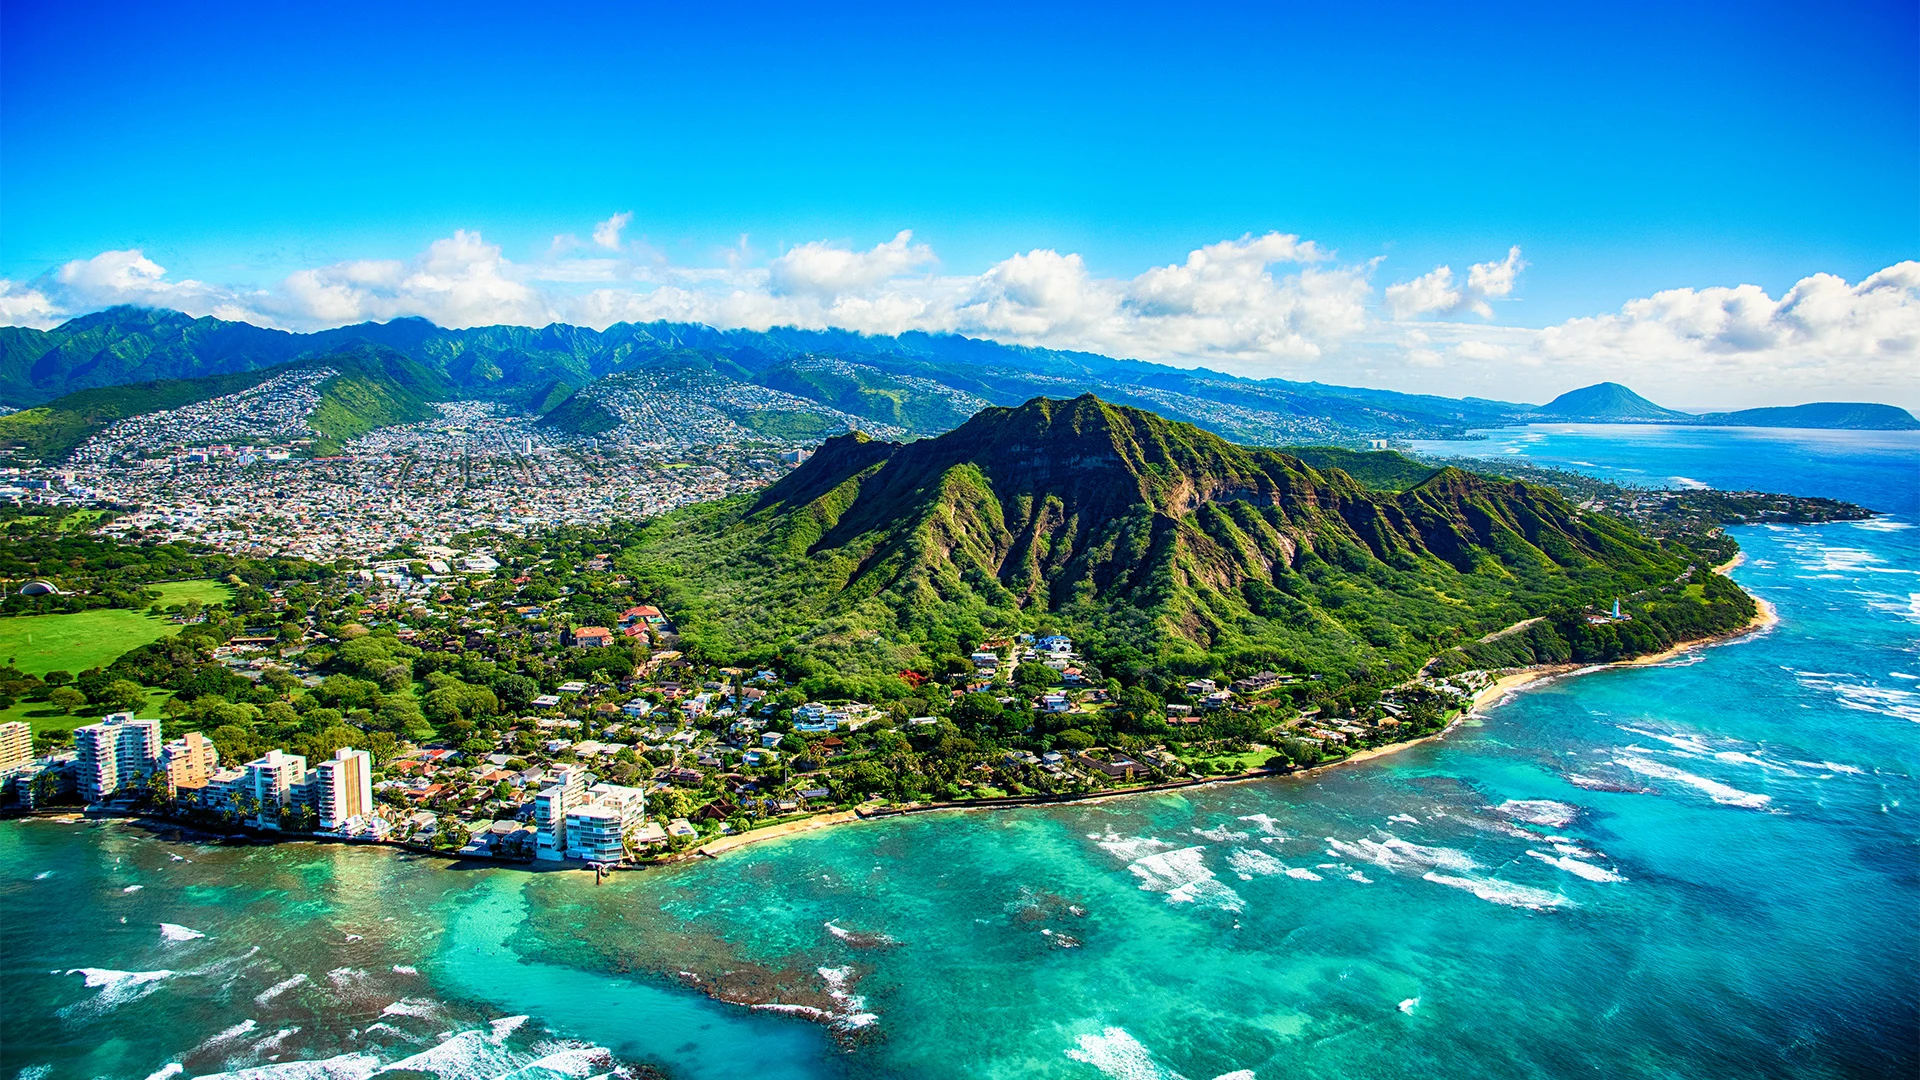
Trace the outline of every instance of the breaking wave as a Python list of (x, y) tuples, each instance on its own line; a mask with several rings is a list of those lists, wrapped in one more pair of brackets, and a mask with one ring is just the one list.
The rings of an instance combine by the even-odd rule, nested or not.
[(1579, 814), (1579, 809), (1569, 804), (1548, 800), (1508, 800), (1494, 809), (1515, 820), (1556, 828), (1562, 828), (1572, 823)]
[(1706, 794), (1716, 803), (1757, 809), (1765, 807), (1771, 800), (1769, 795), (1752, 793), (1654, 761), (1628, 754), (1615, 758), (1614, 763), (1645, 776), (1672, 781), (1694, 788)]
[(1422, 876), (1425, 880), (1470, 892), (1482, 900), (1502, 905), (1540, 911), (1575, 906), (1572, 901), (1557, 893), (1491, 878), (1462, 877), (1429, 872)]
[[(1158, 1064), (1144, 1045), (1122, 1028), (1108, 1025), (1098, 1033), (1082, 1034), (1064, 1053), (1072, 1060), (1090, 1065), (1114, 1080), (1186, 1080), (1180, 1074)], [(1238, 1070), (1218, 1076), (1213, 1080), (1254, 1080), (1253, 1070)]]
[(864, 996), (852, 993), (850, 989), (853, 973), (852, 967), (822, 967), (817, 970), (826, 983), (827, 996), (838, 1006), (834, 1014), (834, 1026), (842, 1030), (851, 1030), (869, 1026), (878, 1020), (877, 1014), (866, 1011), (866, 1000)]
[(1237, 841), (1244, 841), (1249, 839), (1250, 834), (1245, 832), (1233, 831), (1223, 824), (1210, 829), (1191, 828), (1190, 833), (1216, 843), (1227, 843)]
[(1153, 837), (1123, 837), (1111, 830), (1104, 834), (1087, 834), (1099, 848), (1127, 862), (1132, 862), (1146, 856), (1171, 849), (1174, 845)]
[(266, 1005), (282, 994), (308, 981), (308, 976), (303, 973), (298, 973), (269, 987), (253, 998), (257, 1004)]
[(1379, 841), (1363, 838), (1350, 842), (1326, 837), (1328, 855), (1371, 863), (1392, 872), (1439, 869), (1461, 872), (1477, 869), (1478, 865), (1467, 853), (1455, 849), (1418, 845), (1388, 834), (1386, 841)]
[(158, 989), (162, 982), (177, 973), (170, 970), (135, 972), (96, 968), (67, 969), (66, 975), (81, 974), (86, 987), (99, 989), (99, 993), (93, 997), (61, 1009), (58, 1014), (64, 1018), (97, 1015), (148, 995)]
[(1606, 869), (1567, 855), (1556, 856), (1529, 849), (1526, 854), (1548, 864), (1587, 880), (1602, 883), (1626, 881), (1623, 876), (1612, 870)]
[(177, 924), (164, 922), (159, 924), (160, 931), (163, 939), (169, 942), (183, 942), (206, 937), (205, 933)]
[(1271, 876), (1284, 874), (1288, 868), (1278, 859), (1264, 851), (1256, 849), (1236, 848), (1228, 854), (1228, 866), (1243, 880), (1251, 880), (1257, 876)]
[(1204, 862), (1204, 847), (1194, 846), (1147, 856), (1130, 863), (1127, 869), (1141, 880), (1140, 889), (1164, 894), (1168, 903), (1190, 903), (1232, 912), (1243, 911), (1245, 902), (1234, 890), (1218, 880)]

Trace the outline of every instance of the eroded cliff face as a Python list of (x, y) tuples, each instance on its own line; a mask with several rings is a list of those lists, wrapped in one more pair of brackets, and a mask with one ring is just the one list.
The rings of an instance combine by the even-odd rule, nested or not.
[(1337, 469), (1321, 472), (1279, 452), (1235, 446), (1197, 428), (1085, 396), (1068, 401), (1037, 399), (1016, 409), (988, 409), (946, 436), (903, 444), (876, 442), (856, 434), (828, 440), (809, 461), (763, 494), (746, 519), (767, 526), (783, 554), (831, 560), (847, 572), (839, 585), (865, 596), (892, 589), (938, 602), (989, 588), (1003, 589), (1019, 606), (1053, 610), (1079, 598), (1156, 607), (1182, 633), (1205, 645), (1236, 613), (1234, 600), (1252, 583), (1280, 587), (1307, 556), (1345, 565), (1374, 562), (1403, 569), (1441, 563), (1457, 572), (1532, 571), (1590, 563), (1619, 546), (1553, 493), (1446, 469), (1398, 496), (1369, 491)]

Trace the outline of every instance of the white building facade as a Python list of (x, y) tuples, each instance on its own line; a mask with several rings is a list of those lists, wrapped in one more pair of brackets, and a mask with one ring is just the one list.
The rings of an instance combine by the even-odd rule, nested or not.
[(75, 730), (77, 792), (83, 801), (90, 804), (103, 802), (116, 796), (135, 793), (158, 765), (161, 746), (161, 722), (157, 720), (136, 720), (131, 713), (112, 714), (98, 724), (86, 725)]
[(261, 828), (281, 829), (281, 812), (304, 802), (307, 779), (307, 763), (305, 757), (274, 749), (246, 765), (248, 792), (259, 802), (256, 823)]
[(331, 758), (314, 766), (312, 783), (318, 828), (328, 831), (339, 831), (372, 816), (374, 807), (371, 776), (372, 764), (369, 752), (340, 747)]
[(558, 860), (567, 857), (567, 815), (570, 810), (585, 803), (588, 797), (586, 771), (578, 765), (557, 767), (552, 776), (553, 782), (535, 795), (533, 821), (536, 832), (536, 858), (546, 860)]

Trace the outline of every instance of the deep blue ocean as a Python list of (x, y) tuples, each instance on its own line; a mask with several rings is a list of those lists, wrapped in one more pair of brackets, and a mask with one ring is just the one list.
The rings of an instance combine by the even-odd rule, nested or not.
[[(357, 1080), (394, 1069), (465, 1078), (599, 1076), (619, 1061), (655, 1064), (674, 1077), (1044, 1077), (1127, 1080), (1328, 1077), (1891, 1077), (1920, 1075), (1920, 849), (1913, 815), (1920, 758), (1920, 530), (1914, 527), (1919, 440), (1898, 436), (1552, 428), (1502, 434), (1479, 448), (1612, 475), (1835, 495), (1898, 512), (1868, 523), (1740, 529), (1746, 559), (1733, 576), (1780, 612), (1773, 629), (1654, 665), (1593, 671), (1521, 691), (1436, 741), (1315, 775), (1044, 809), (931, 815), (838, 827), (595, 886), (590, 874), (461, 868), (379, 849), (313, 845), (231, 848), (168, 840), (122, 823), (0, 824), (0, 1080), (139, 1080), (176, 1074)], [(749, 987), (770, 1009), (719, 1004), (688, 986)]]

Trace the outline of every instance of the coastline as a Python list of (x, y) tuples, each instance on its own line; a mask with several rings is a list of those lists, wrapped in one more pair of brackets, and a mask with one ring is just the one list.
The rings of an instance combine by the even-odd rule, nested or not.
[[(1658, 652), (1623, 660), (1594, 664), (1552, 664), (1509, 670), (1475, 693), (1467, 706), (1440, 730), (1419, 737), (1363, 750), (1332, 761), (1303, 768), (1254, 769), (1238, 774), (1189, 778), (1117, 790), (1040, 796), (1012, 796), (952, 803), (930, 803), (886, 808), (866, 813), (857, 808), (824, 813), (717, 838), (686, 851), (616, 868), (623, 871), (642, 870), (702, 858), (712, 858), (754, 844), (852, 823), (911, 814), (947, 811), (978, 811), (1108, 800), (1210, 785), (1310, 776), (1325, 770), (1376, 760), (1443, 737), (1467, 719), (1479, 717), (1523, 691), (1560, 678), (1616, 668), (1644, 667), (1659, 664), (1696, 649), (1740, 641), (1771, 628), (1781, 622), (1775, 605), (1755, 595), (1756, 613), (1746, 624), (1726, 632), (1678, 642)], [(460, 861), (473, 857), (409, 844), (388, 844), (359, 839), (311, 835), (287, 836), (249, 835), (252, 842), (331, 842), (390, 847)], [(70, 810), (54, 815), (29, 815), (82, 820), (97, 816), (132, 817), (189, 829), (193, 826), (143, 814), (90, 815)], [(544, 869), (531, 863), (480, 858), (471, 860), (493, 866)], [(1746, 560), (1743, 552), (1711, 571), (1723, 575)], [(562, 864), (551, 869), (587, 871), (584, 867)]]
[[(1595, 664), (1547, 664), (1509, 671), (1476, 693), (1466, 708), (1438, 732), (1358, 752), (1340, 759), (1302, 769), (1273, 770), (1259, 769), (1236, 775), (1188, 779), (1115, 791), (1044, 797), (1010, 797), (1005, 799), (907, 806), (865, 816), (855, 809), (791, 822), (721, 838), (694, 850), (691, 854), (711, 857), (764, 840), (771, 840), (847, 822), (938, 811), (976, 811), (1122, 798), (1214, 784), (1240, 783), (1254, 780), (1305, 777), (1326, 770), (1374, 760), (1444, 737), (1465, 720), (1481, 716), (1521, 692), (1560, 678), (1617, 668), (1643, 667), (1658, 664), (1696, 649), (1741, 641), (1771, 628), (1780, 622), (1776, 606), (1755, 595), (1756, 613), (1745, 625), (1724, 632), (1678, 642), (1661, 651), (1628, 659)], [(1743, 551), (1710, 571), (1724, 575), (1746, 560)]]

